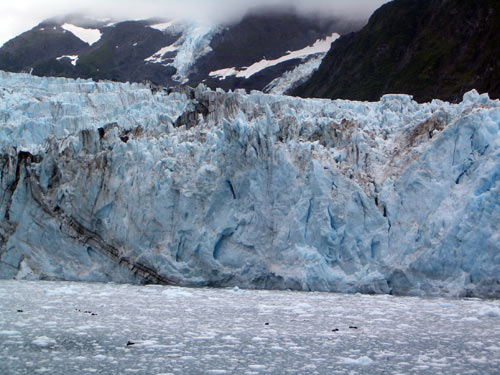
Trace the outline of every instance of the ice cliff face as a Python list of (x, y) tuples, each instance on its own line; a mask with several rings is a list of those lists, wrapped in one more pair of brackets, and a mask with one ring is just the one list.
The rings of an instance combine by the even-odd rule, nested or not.
[(389, 95), (374, 103), (301, 99), (274, 95), (215, 92), (207, 89), (164, 91), (141, 85), (34, 77), (0, 72), (0, 152), (1, 174), (0, 209), (0, 277), (83, 280), (146, 281), (192, 285), (207, 285), (399, 294), (500, 296), (500, 102), (470, 91), (459, 106), (437, 101), (419, 105), (405, 95)]

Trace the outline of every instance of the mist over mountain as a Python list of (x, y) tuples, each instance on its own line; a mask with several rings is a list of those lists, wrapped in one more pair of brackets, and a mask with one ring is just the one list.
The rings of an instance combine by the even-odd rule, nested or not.
[(272, 7), (279, 9), (294, 8), (301, 15), (319, 14), (328, 17), (337, 16), (345, 19), (360, 20), (366, 20), (374, 10), (388, 0), (360, 0), (356, 1), (336, 0), (311, 0), (306, 2), (297, 0), (231, 0), (227, 1), (209, 0), (146, 0), (139, 2), (132, 0), (123, 0), (118, 3), (114, 0), (88, 0), (76, 2), (69, 2), (65, 0), (46, 0), (42, 3), (37, 0), (24, 0), (16, 2), (6, 1), (0, 3), (0, 21), (2, 25), (0, 29), (0, 46), (7, 41), (26, 30), (30, 29), (44, 20), (59, 15), (78, 13), (99, 19), (112, 19), (116, 22), (120, 21), (146, 19), (154, 17), (174, 18), (181, 20), (215, 24), (238, 22), (253, 8)]
[[(359, 29), (365, 23), (344, 18), (313, 14), (302, 15), (300, 11), (290, 7), (267, 7), (250, 10), (241, 20), (222, 24), (209, 24), (200, 22), (153, 18), (145, 20), (115, 21), (98, 19), (75, 14), (50, 18), (8, 42), (0, 50), (0, 69), (12, 72), (29, 72), (35, 75), (137, 82), (148, 81), (161, 86), (184, 84), (196, 85), (202, 82), (213, 88), (218, 87), (229, 89), (266, 90), (281, 93), (297, 85), (310, 75), (330, 48), (331, 43), (340, 35)], [(286, 79), (279, 81), (286, 72)]]

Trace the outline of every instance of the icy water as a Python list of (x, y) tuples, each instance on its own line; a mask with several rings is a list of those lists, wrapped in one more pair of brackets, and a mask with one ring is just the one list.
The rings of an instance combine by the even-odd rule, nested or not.
[(188, 289), (175, 287), (49, 282), (0, 281), (0, 374), (209, 374), (490, 374), (500, 374), (500, 301), (432, 299), (271, 291), (252, 291), (233, 289)]

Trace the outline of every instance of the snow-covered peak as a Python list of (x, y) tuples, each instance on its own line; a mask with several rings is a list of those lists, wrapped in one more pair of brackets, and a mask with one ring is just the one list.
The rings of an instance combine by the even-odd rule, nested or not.
[(77, 37), (90, 45), (92, 45), (99, 41), (102, 35), (102, 33), (97, 29), (84, 28), (70, 24), (66, 23), (61, 26), (63, 29), (72, 33)]
[(173, 25), (174, 25), (174, 21), (168, 21), (170, 22), (166, 22), (150, 25), (149, 27), (156, 29), (160, 31), (164, 31)]

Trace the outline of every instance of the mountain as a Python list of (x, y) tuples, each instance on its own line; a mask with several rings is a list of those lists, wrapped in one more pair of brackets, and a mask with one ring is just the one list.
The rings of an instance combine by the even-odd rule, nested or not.
[[(340, 35), (360, 27), (356, 23), (333, 19), (310, 18), (298, 15), (291, 11), (287, 13), (272, 11), (254, 13), (250, 13), (237, 24), (224, 29), (213, 37), (211, 46), (213, 50), (201, 57), (196, 66), (196, 72), (190, 77), (193, 82), (204, 82), (211, 87), (221, 87), (225, 89), (245, 88), (262, 90), (274, 79), (291, 70), (306, 61), (320, 54), (322, 58), (329, 49), (332, 42)], [(221, 70), (225, 72), (218, 75), (213, 73)], [(314, 44), (318, 48), (311, 48)]]
[(365, 27), (358, 32), (342, 36), (332, 47), (319, 68), (309, 80), (294, 91), (295, 95), (306, 97), (340, 98), (358, 100), (377, 100), (385, 93), (409, 93), (420, 103), (436, 98), (456, 102), (461, 100), (463, 94), (472, 89), (489, 93), (492, 98), (500, 98), (500, 2), (489, 0), (395, 0), (384, 5), (374, 13)]
[[(329, 49), (332, 41), (341, 33), (346, 33), (359, 28), (361, 24), (340, 19), (298, 15), (293, 9), (260, 9), (249, 13), (239, 21), (224, 25), (207, 25), (182, 22), (155, 20), (112, 22), (98, 21), (76, 15), (50, 19), (6, 43), (0, 50), (0, 70), (15, 72), (29, 72), (38, 76), (57, 76), (79, 78), (105, 79), (126, 82), (149, 81), (162, 86), (181, 84), (195, 85), (204, 81), (208, 86), (229, 89), (245, 88), (262, 90), (285, 73), (298, 68), (294, 74), (288, 74), (284, 91), (309, 76)], [(275, 81), (272, 86), (275, 90), (279, 82)], [(221, 76), (220, 70), (227, 72)], [(314, 65), (311, 60), (319, 62)]]
[(205, 86), (162, 89), (151, 85), (35, 77), (28, 74), (0, 73), (0, 278), (146, 282), (199, 286), (223, 286), (395, 294), (500, 297), (500, 103), (474, 91), (467, 93), (459, 105), (440, 101), (418, 104), (407, 95), (386, 95), (378, 103), (305, 99), (258, 93), (212, 91)]

